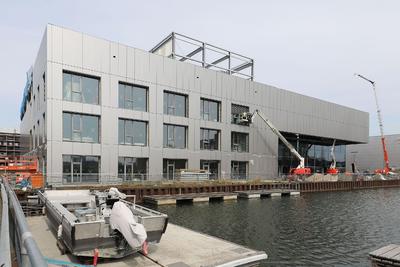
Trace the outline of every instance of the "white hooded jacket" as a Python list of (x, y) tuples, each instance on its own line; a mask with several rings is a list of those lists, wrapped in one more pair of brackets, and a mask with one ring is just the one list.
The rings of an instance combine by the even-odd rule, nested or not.
[(110, 224), (112, 229), (117, 230), (122, 234), (132, 248), (138, 248), (142, 246), (144, 242), (147, 238), (147, 234), (145, 229), (143, 225), (136, 222), (132, 213), (132, 212), (126, 204), (120, 201), (114, 203), (111, 213), (110, 220)]

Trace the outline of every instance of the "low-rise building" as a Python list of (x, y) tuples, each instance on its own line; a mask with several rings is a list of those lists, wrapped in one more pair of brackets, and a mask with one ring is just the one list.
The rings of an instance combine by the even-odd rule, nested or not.
[(0, 129), (0, 158), (4, 159), (5, 158), (13, 158), (18, 157), (25, 153), (20, 139), (21, 136), (18, 130), (14, 129)]
[[(355, 164), (356, 171), (364, 173), (374, 173), (375, 170), (384, 168), (384, 162), (383, 149), (382, 145), (381, 136), (370, 136), (367, 144), (363, 144), (351, 145), (347, 146), (346, 155), (346, 166), (348, 171), (353, 171), (352, 164)], [(390, 167), (399, 170), (400, 168), (400, 134), (395, 134), (391, 135), (386, 135), (385, 140), (389, 159)]]

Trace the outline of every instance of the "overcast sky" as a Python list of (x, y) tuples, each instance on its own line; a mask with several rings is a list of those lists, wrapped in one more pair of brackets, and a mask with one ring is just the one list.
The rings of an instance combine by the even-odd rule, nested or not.
[(0, 128), (19, 128), (19, 108), (27, 70), (35, 59), (46, 24), (51, 23), (146, 50), (151, 48), (171, 31), (188, 35), (245, 55), (255, 59), (255, 80), (264, 83), (365, 111), (370, 112), (370, 135), (379, 135), (373, 92), (369, 84), (354, 77), (353, 73), (358, 72), (377, 82), (378, 96), (382, 109), (385, 133), (390, 134), (400, 133), (399, 113), (400, 109), (400, 1), (368, 0), (318, 1), (281, 0), (273, 1), (187, 1), (74, 1), (34, 1), (1, 1), (0, 6)]

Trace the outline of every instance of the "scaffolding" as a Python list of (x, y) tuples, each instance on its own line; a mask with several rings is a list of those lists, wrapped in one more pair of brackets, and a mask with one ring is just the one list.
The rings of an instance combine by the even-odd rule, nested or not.
[(152, 49), (149, 52), (178, 60), (182, 62), (188, 61), (207, 69), (212, 69), (254, 81), (254, 60), (250, 58), (210, 44), (175, 32), (172, 32)]

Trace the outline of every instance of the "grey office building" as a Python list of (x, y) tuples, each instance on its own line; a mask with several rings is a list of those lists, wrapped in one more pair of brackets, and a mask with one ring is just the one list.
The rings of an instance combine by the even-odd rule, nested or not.
[[(146, 51), (53, 25), (47, 25), (36, 60), (28, 73), (21, 108), (21, 132), (28, 143), (30, 153), (38, 156), (47, 182), (55, 186), (85, 183), (117, 183), (141, 180), (175, 179), (179, 169), (193, 170), (206, 169), (211, 173), (210, 179), (236, 179), (273, 178), (286, 173), (298, 163), (268, 127), (259, 118), (252, 124), (240, 123), (238, 117), (241, 112), (260, 110), (269, 118), (306, 158), (306, 165), (321, 173), (330, 165), (329, 149), (336, 138), (336, 155), (339, 167), (345, 169), (346, 145), (368, 142), (369, 120), (368, 113), (256, 82), (254, 78), (254, 60), (232, 52), (173, 33), (150, 51)], [(181, 53), (175, 44), (181, 40), (193, 48)]]
[[(349, 145), (346, 150), (346, 166), (348, 171), (352, 171), (352, 164), (354, 163), (359, 172), (372, 173), (377, 169), (384, 169), (384, 161), (382, 144), (381, 140), (381, 136), (370, 136), (367, 144)], [(386, 135), (385, 137), (387, 150), (388, 152), (390, 167), (399, 170), (400, 168), (400, 134), (395, 134), (393, 135)]]

